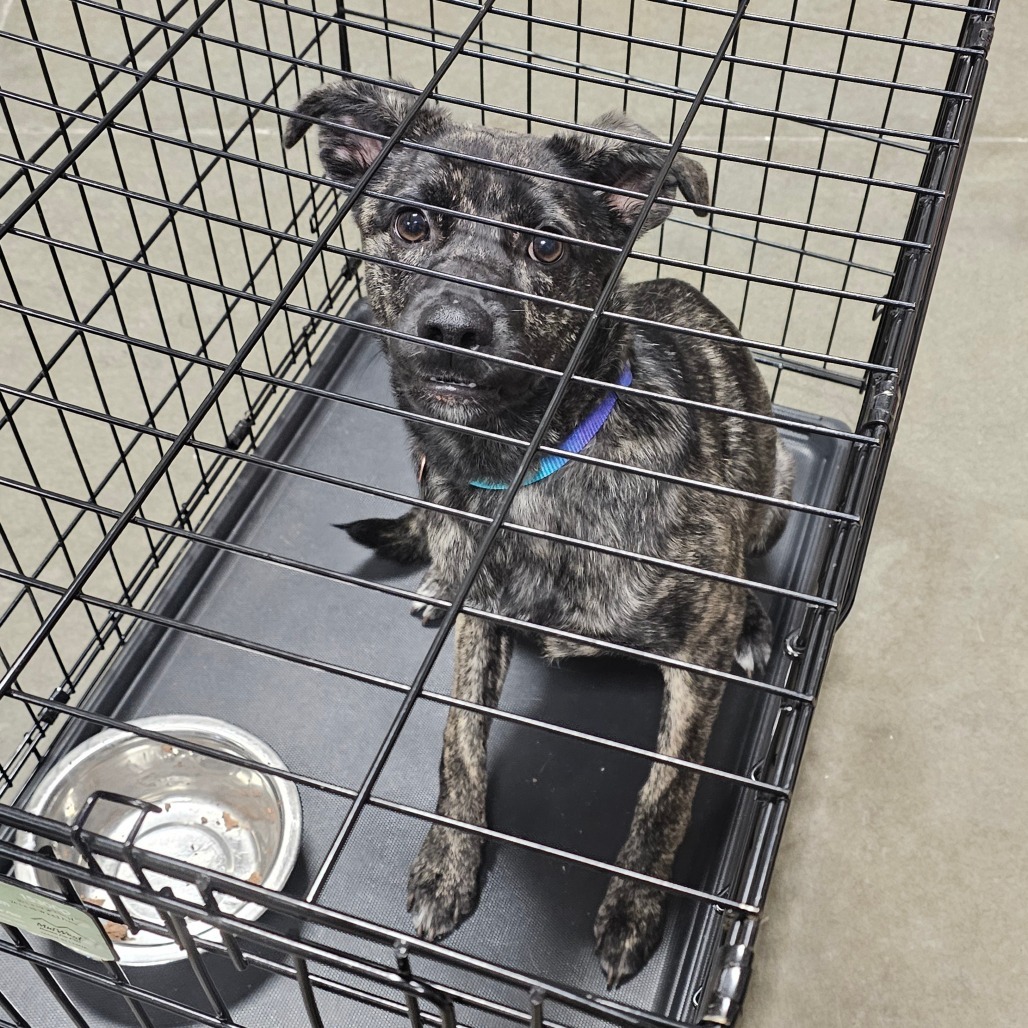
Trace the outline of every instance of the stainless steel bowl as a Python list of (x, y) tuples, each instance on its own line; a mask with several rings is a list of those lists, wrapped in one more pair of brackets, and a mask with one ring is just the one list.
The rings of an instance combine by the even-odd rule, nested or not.
[[(158, 743), (114, 728), (96, 734), (64, 757), (41, 781), (26, 805), (27, 811), (71, 824), (89, 796), (100, 789), (155, 803), (161, 811), (147, 814), (136, 837), (136, 846), (277, 890), (284, 886), (298, 858), (301, 832), (301, 809), (298, 791), (294, 783), (172, 745)], [(274, 768), (286, 767), (269, 745), (244, 730), (217, 719), (187, 715), (144, 717), (129, 724), (195, 743)], [(123, 935), (122, 927), (112, 922), (108, 929), (120, 960), (129, 965), (155, 965), (184, 958), (183, 951), (165, 936), (145, 930)], [(117, 840), (126, 839), (140, 812), (132, 807), (100, 799), (89, 816), (87, 829)], [(255, 921), (267, 908), (223, 895), (218, 898), (224, 913)], [(167, 885), (181, 898), (195, 902), (200, 898), (194, 886), (150, 872), (146, 878), (155, 891)], [(54, 888), (53, 877), (19, 861), (14, 868), (19, 880)], [(105, 873), (135, 883), (135, 873), (123, 862), (101, 857), (97, 859)], [(162, 924), (154, 907), (127, 899), (126, 906), (139, 920)], [(98, 907), (114, 909), (107, 894), (83, 886), (78, 889), (83, 900)], [(199, 938), (219, 938), (217, 930), (200, 921), (188, 920), (189, 932)], [(33, 850), (40, 844), (34, 835), (19, 832), (17, 844)], [(74, 848), (56, 847), (60, 859), (83, 863)]]

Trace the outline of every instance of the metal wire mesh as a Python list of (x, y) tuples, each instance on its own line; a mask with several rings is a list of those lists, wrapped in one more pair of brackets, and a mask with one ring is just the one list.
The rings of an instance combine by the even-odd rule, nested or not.
[[(10, 929), (0, 952), (15, 986), (0, 988), (4, 1023), (399, 1024), (689, 1024), (730, 1022), (741, 999), (719, 977), (746, 965), (832, 635), (852, 601), (978, 98), (995, 4), (907, 0), (788, 5), (642, 0), (625, 5), (439, 0), (345, 2), (74, 0), (52, 18), (25, 1), (10, 6), (0, 32), (3, 57), (2, 314), (5, 366), (0, 374), (0, 684), (2, 856), (46, 870), (70, 903), (87, 888), (149, 904), (152, 930), (183, 945), (189, 985), (83, 963)], [(448, 635), (480, 560), (432, 633), (407, 655), (342, 647), (263, 619), (247, 634), (204, 593), (226, 565), (264, 569), (272, 583), (314, 580), (380, 619), (384, 638), (417, 596), (411, 583), (288, 545), (270, 550), (235, 526), (266, 518), (269, 482), (288, 481), (341, 513), (365, 504), (430, 506), (409, 483), (344, 460), (308, 463), (292, 437), (318, 418), (368, 418), (369, 432), (392, 432), (414, 417), (340, 369), (367, 332), (361, 270), (369, 262), (349, 213), (357, 195), (339, 191), (320, 171), (312, 135), (285, 159), (280, 126), (304, 91), (343, 75), (374, 83), (405, 79), (418, 105), (433, 97), (459, 121), (541, 134), (582, 125), (615, 108), (654, 133), (667, 161), (678, 145), (710, 173), (710, 209), (678, 200), (660, 230), (615, 255), (626, 280), (687, 277), (732, 318), (769, 383), (778, 427), (811, 447), (831, 481), (819, 494), (781, 502), (805, 528), (803, 575), (746, 579), (776, 610), (775, 660), (762, 679), (700, 667), (763, 717), (758, 757), (743, 769), (678, 760), (611, 731), (505, 705), (499, 711), (450, 698), (444, 684)], [(427, 943), (346, 898), (347, 854), (393, 826), (445, 822), (418, 793), (398, 794), (389, 777), (424, 718), (461, 703), (541, 746), (570, 746), (693, 770), (732, 795), (731, 874), (670, 883), (615, 867), (610, 855), (547, 841), (548, 833), (463, 825), (500, 850), (604, 879), (616, 873), (658, 886), (679, 901), (691, 941), (669, 985), (600, 998), (589, 987), (483, 950)], [(282, 691), (251, 727), (266, 737), (277, 715), (300, 733), (331, 719), (336, 689), (389, 698), (347, 777), (313, 755), (270, 774), (295, 782), (324, 829), (302, 881), (280, 893), (20, 810), (34, 780), (95, 727), (124, 727), (158, 650), (202, 646), (215, 689), (222, 660), (240, 660)], [(540, 531), (508, 520), (512, 490), (493, 519), (450, 509), (448, 514), (482, 522), (487, 540), (516, 531), (699, 575), (713, 574), (650, 554)], [(546, 624), (515, 626), (652, 662), (655, 655)], [(226, 898), (258, 899), (273, 914), (251, 924), (224, 912)], [(588, 311), (590, 323), (646, 321), (606, 308), (610, 290)], [(521, 475), (545, 448), (542, 423), (522, 449)], [(99, 856), (130, 862), (137, 882), (101, 870)], [(13, 832), (27, 830), (54, 847), (31, 856)], [(153, 887), (153, 876), (194, 886), (190, 899)], [(238, 1004), (262, 974), (266, 1007)], [(194, 941), (185, 919), (216, 925), (220, 934)], [(571, 361), (556, 390), (586, 381)], [(664, 475), (687, 490), (726, 488)], [(183, 740), (133, 728), (163, 746)], [(387, 139), (387, 147), (439, 148)], [(473, 611), (505, 625), (517, 619)]]

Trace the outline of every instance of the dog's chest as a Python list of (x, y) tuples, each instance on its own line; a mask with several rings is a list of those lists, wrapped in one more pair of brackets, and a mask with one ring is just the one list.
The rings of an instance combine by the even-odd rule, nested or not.
[[(469, 597), (470, 604), (542, 626), (630, 641), (666, 592), (664, 572), (625, 554), (644, 553), (661, 554), (671, 545), (668, 535), (676, 520), (667, 497), (652, 485), (629, 489), (604, 482), (605, 475), (590, 475), (591, 487), (583, 488), (570, 477), (524, 487), (515, 499), (506, 520), (530, 531), (503, 530), (489, 550)], [(431, 541), (434, 565), (448, 564), (446, 577), (456, 584), (468, 572), (482, 530), (449, 519), (445, 525), (437, 522)], [(496, 496), (476, 498), (480, 513), (491, 514), (496, 505)], [(565, 540), (581, 540), (601, 544), (598, 549)]]

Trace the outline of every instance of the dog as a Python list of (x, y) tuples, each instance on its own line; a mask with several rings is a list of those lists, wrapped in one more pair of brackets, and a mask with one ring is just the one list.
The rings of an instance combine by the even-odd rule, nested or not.
[[(366, 293), (378, 325), (397, 334), (382, 337), (398, 408), (431, 419), (408, 423), (424, 500), (490, 517), (524, 456), (523, 448), (451, 425), (528, 441), (553, 395), (556, 380), (524, 366), (562, 372), (644, 204), (640, 197), (654, 188), (666, 154), (649, 133), (620, 114), (607, 114), (590, 127), (543, 137), (457, 124), (431, 101), (411, 117), (413, 98), (400, 90), (344, 79), (304, 95), (284, 131), (288, 149), (316, 122), (321, 162), (329, 179), (351, 189), (379, 157), (385, 141), (408, 119), (403, 141), (388, 153), (353, 208), (363, 239)], [(716, 407), (768, 416), (772, 410), (766, 386), (733, 324), (696, 289), (682, 280), (665, 278), (616, 288), (607, 309), (626, 318), (602, 318), (576, 373), (586, 378), (699, 402), (692, 406), (572, 381), (542, 443), (567, 450), (575, 429), (596, 428), (584, 449), (588, 456), (713, 485), (699, 489), (584, 461), (539, 461), (514, 497), (507, 519), (520, 525), (664, 558), (714, 573), (701, 576), (507, 529), (498, 535), (466, 597), (468, 606), (599, 640), (595, 645), (544, 634), (540, 647), (548, 659), (602, 652), (604, 640), (681, 662), (661, 668), (665, 685), (657, 751), (702, 762), (722, 692), (722, 680), (680, 666), (760, 674), (770, 655), (770, 621), (749, 589), (723, 576), (744, 576), (746, 557), (766, 552), (784, 529), (784, 508), (752, 497), (791, 497), (792, 465), (772, 422), (729, 415)], [(427, 599), (455, 596), (483, 532), (482, 524), (418, 507), (397, 519), (368, 519), (345, 526), (355, 539), (390, 559), (430, 563), (420, 591)], [(417, 933), (430, 940), (447, 935), (473, 910), (484, 841), (477, 835), (437, 823), (430, 829), (410, 870), (407, 900)], [(641, 791), (617, 865), (666, 880), (688, 824), (697, 775), (655, 762)], [(596, 950), (610, 989), (637, 973), (660, 942), (665, 902), (663, 890), (615, 875), (594, 919)], [(454, 706), (445, 724), (437, 813), (474, 826), (485, 826), (487, 716)], [(497, 621), (459, 614), (455, 623), (454, 697), (492, 708), (498, 704), (512, 649), (512, 630)], [(641, 227), (648, 231), (665, 221), (677, 190), (697, 209), (708, 204), (707, 176), (699, 163), (679, 153)], [(439, 609), (426, 601), (413, 609), (428, 622)]]

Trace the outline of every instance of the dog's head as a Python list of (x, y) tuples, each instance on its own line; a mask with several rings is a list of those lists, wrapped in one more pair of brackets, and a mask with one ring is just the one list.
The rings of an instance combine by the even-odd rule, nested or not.
[[(354, 207), (367, 256), (365, 278), (370, 303), (381, 326), (418, 337), (435, 346), (393, 339), (387, 343), (396, 390), (413, 409), (465, 424), (495, 422), (497, 412), (536, 406), (552, 391), (552, 379), (475, 356), (489, 353), (548, 368), (562, 370), (644, 202), (616, 190), (649, 194), (666, 155), (648, 132), (616, 113), (595, 122), (596, 134), (564, 132), (545, 137), (455, 125), (436, 103), (424, 104), (411, 119), (412, 94), (347, 79), (318, 89), (303, 97), (285, 131), (286, 147), (294, 145), (314, 121), (318, 124), (321, 161), (329, 178), (352, 188), (379, 157), (385, 142), (406, 120), (403, 146), (393, 146)], [(679, 190), (695, 205), (708, 203), (706, 174), (696, 162), (679, 154), (658, 193), (670, 199)], [(648, 212), (643, 228), (654, 228), (668, 216), (671, 208), (658, 202)], [(571, 302), (584, 311), (553, 304), (552, 300)]]

